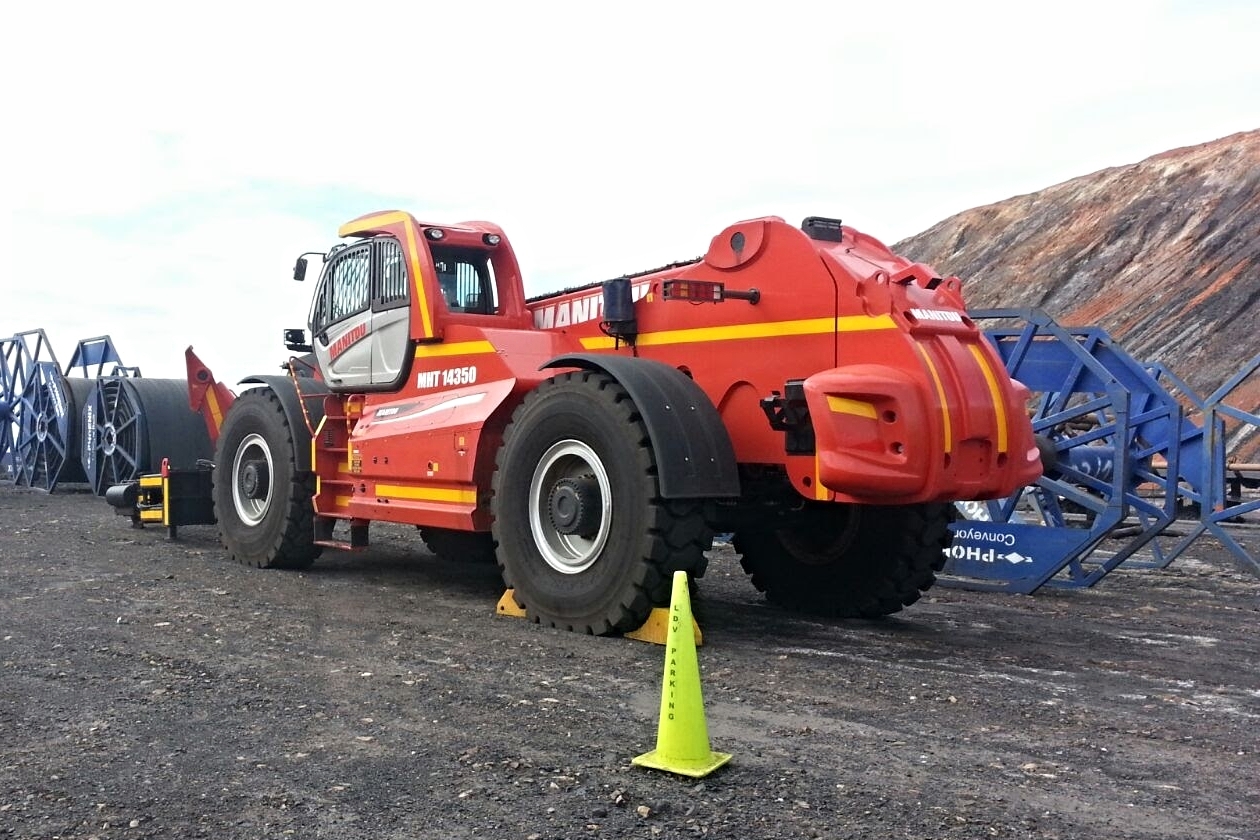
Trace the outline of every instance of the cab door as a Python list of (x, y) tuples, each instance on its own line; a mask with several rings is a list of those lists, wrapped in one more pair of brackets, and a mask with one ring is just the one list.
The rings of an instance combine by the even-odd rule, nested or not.
[(372, 247), (369, 241), (338, 250), (331, 256), (325, 266), (312, 306), (309, 325), (313, 339), (312, 345), (319, 365), (330, 388), (339, 391), (363, 389), (370, 384), (372, 375), (371, 329), (373, 313), (371, 309)]
[(375, 265), (370, 335), (371, 349), (371, 386), (383, 389), (396, 387), (407, 374), (412, 353), (412, 344), (410, 335), (409, 280), (402, 248), (399, 242), (392, 238), (379, 238), (373, 241)]

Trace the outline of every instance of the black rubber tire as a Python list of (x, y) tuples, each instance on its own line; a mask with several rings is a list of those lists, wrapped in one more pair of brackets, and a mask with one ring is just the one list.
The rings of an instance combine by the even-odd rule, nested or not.
[(876, 618), (892, 614), (913, 603), (936, 581), (936, 572), (942, 570), (951, 537), (949, 528), (952, 506), (941, 504), (885, 506), (817, 504), (809, 506), (790, 528), (737, 531), (732, 544), (754, 586), (776, 604), (806, 612), (841, 617)]
[[(627, 391), (609, 375), (582, 370), (548, 379), (525, 397), (505, 431), (492, 484), (493, 535), (498, 544), (498, 560), (505, 582), (533, 621), (558, 628), (598, 635), (622, 632), (640, 627), (654, 607), (668, 604), (674, 571), (683, 570), (693, 577), (702, 576), (713, 535), (702, 500), (661, 500), (653, 451), (644, 423)], [(607, 487), (607, 505), (602, 484), (592, 496), (587, 482), (584, 509), (602, 511), (580, 520), (585, 524), (576, 534), (566, 534), (556, 522), (549, 500), (560, 483), (586, 474), (588, 466), (595, 485), (602, 470)], [(599, 531), (583, 536), (592, 527)]]
[[(322, 551), (314, 542), (314, 512), (312, 502), (315, 486), (314, 475), (297, 470), (295, 438), (277, 394), (269, 388), (247, 390), (231, 405), (222, 426), (215, 454), (215, 464), (212, 476), (214, 509), (222, 542), (234, 559), (243, 564), (263, 568), (306, 569)], [(253, 462), (255, 474), (265, 474), (266, 491), (262, 498), (251, 498), (244, 483), (249, 462)]]
[(496, 558), (496, 544), (491, 534), (486, 532), (460, 531), (442, 528), (422, 527), (419, 533), (431, 552), (444, 560), (467, 563), (493, 563)]

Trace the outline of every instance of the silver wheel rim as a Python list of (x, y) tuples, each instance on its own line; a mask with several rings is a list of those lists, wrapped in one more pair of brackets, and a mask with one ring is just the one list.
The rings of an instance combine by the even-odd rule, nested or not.
[[(578, 574), (590, 568), (598, 559), (607, 541), (611, 523), (612, 496), (608, 475), (600, 457), (587, 445), (577, 440), (564, 440), (553, 445), (543, 455), (533, 474), (528, 495), (528, 516), (534, 543), (549, 567), (563, 574)], [(562, 533), (553, 526), (548, 513), (548, 502), (552, 488), (563, 478), (593, 477), (598, 485), (600, 497), (599, 530), (591, 537)]]
[[(256, 526), (262, 522), (270, 506), (273, 491), (272, 478), (274, 474), (273, 462), (269, 447), (265, 439), (260, 434), (250, 434), (242, 440), (236, 451), (232, 468), (232, 487), (233, 501), (236, 512), (241, 521), (250, 526)], [(249, 462), (264, 463), (267, 483), (266, 493), (261, 498), (254, 498), (247, 494), (245, 486), (244, 468)]]

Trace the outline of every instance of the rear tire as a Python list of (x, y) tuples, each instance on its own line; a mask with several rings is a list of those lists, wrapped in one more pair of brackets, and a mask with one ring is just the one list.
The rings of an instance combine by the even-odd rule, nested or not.
[(622, 632), (640, 627), (655, 606), (667, 604), (674, 570), (701, 576), (712, 537), (701, 500), (668, 501), (660, 498), (653, 449), (644, 423), (627, 391), (614, 379), (599, 372), (583, 371), (556, 376), (527, 395), (506, 429), (493, 480), (493, 531), (504, 581), (532, 620), (559, 628), (594, 634)]
[(790, 527), (736, 532), (733, 542), (735, 551), (742, 555), (741, 563), (755, 587), (778, 605), (813, 613), (842, 617), (876, 618), (894, 613), (913, 603), (936, 581), (935, 572), (942, 570), (950, 540), (950, 506), (941, 504), (890, 506), (811, 504)]
[(269, 387), (245, 391), (231, 406), (224, 421), (216, 449), (213, 476), (213, 501), (222, 542), (234, 559), (243, 564), (264, 568), (300, 569), (308, 567), (322, 550), (314, 542), (314, 475), (297, 470), (295, 439), (279, 398)]

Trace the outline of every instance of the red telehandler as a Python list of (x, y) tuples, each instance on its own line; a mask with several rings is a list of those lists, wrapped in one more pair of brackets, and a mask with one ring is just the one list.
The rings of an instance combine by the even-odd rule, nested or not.
[[(527, 300), (509, 238), (491, 223), (430, 224), (394, 210), (363, 216), (340, 227), (343, 242), (324, 255), (306, 329), (285, 331), (291, 357), (282, 374), (249, 376), (235, 397), (190, 355), (190, 395), (218, 438), (213, 470), (213, 507), (223, 543), (237, 561), (261, 567), (305, 568), (326, 548), (363, 548), (373, 521), (412, 524), (439, 556), (496, 558), (506, 584), (534, 621), (598, 635), (632, 630), (668, 599), (673, 571), (702, 575), (714, 533), (729, 533), (755, 586), (783, 605), (842, 616), (885, 616), (918, 599), (942, 565), (953, 501), (1003, 497), (1040, 476), (1041, 465), (1025, 405), (1028, 397), (965, 313), (959, 278), (941, 276), (832, 218), (808, 217), (799, 229), (774, 216), (738, 222), (717, 234), (701, 258)], [(295, 268), (296, 280), (308, 273), (305, 254)]]

